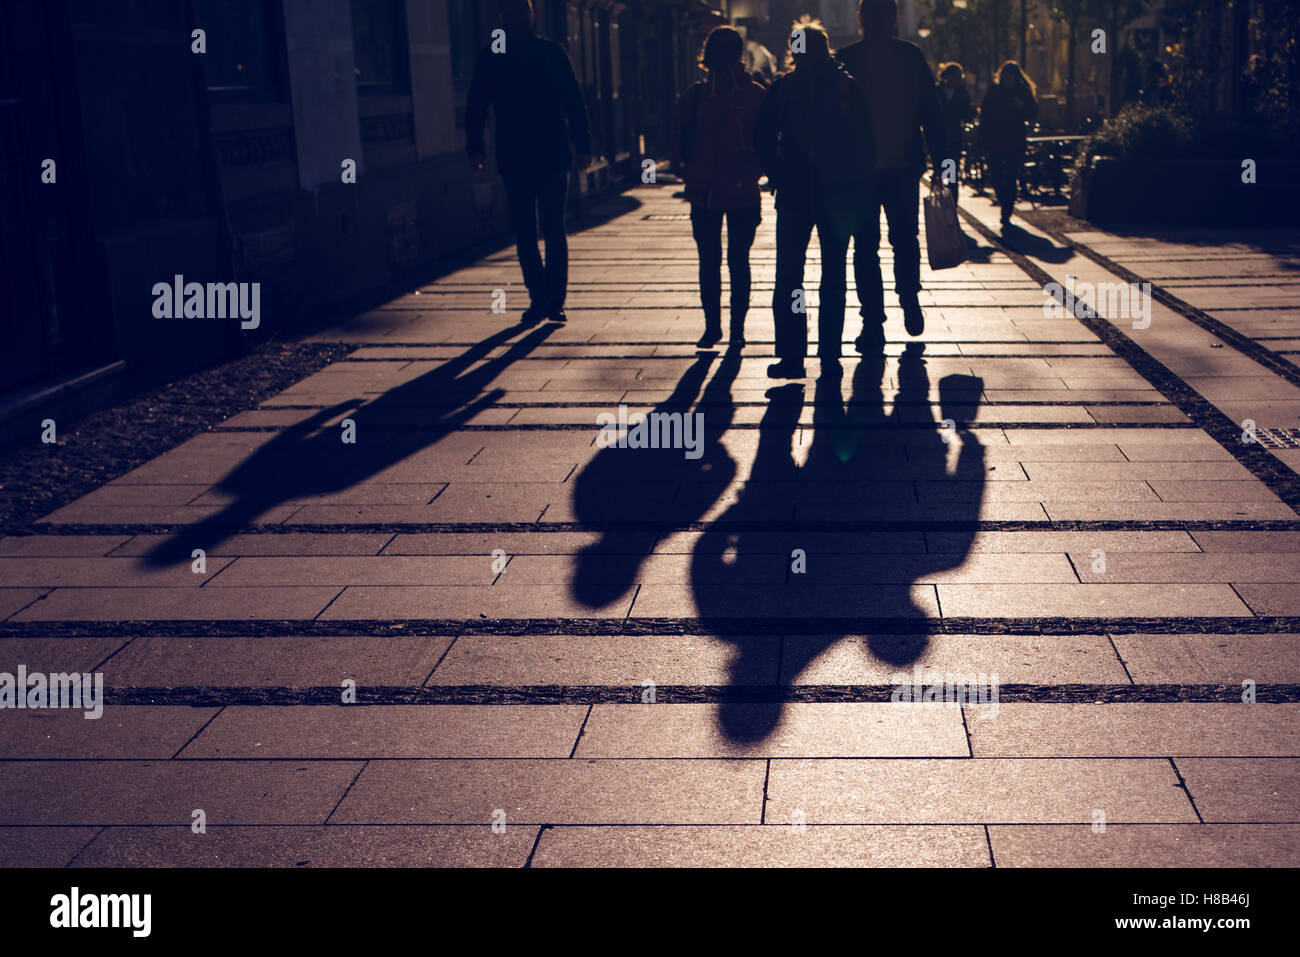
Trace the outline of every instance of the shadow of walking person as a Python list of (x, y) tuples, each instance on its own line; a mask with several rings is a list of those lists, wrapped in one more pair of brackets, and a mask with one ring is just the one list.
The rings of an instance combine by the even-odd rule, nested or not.
[(678, 447), (638, 448), (603, 447), (574, 481), (573, 503), (575, 518), (601, 535), (577, 555), (570, 588), (573, 599), (590, 608), (603, 608), (620, 599), (638, 580), (638, 573), (664, 526), (676, 526), (698, 521), (732, 482), (737, 466), (720, 440), (735, 416), (731, 388), (741, 366), (739, 350), (727, 351), (701, 395), (700, 390), (716, 355), (712, 353), (700, 354), (681, 377), (670, 396), (652, 410), (648, 422), (658, 421), (653, 416), (681, 416), (684, 439), (686, 420), (699, 395), (703, 427), (695, 433), (700, 444), (698, 457), (689, 457), (690, 450)]
[[(743, 743), (759, 743), (776, 728), (791, 686), (815, 659), (848, 635), (867, 633), (867, 647), (878, 662), (898, 668), (923, 656), (938, 608), (930, 585), (938, 574), (963, 564), (973, 542), (983, 493), (983, 449), (967, 429), (984, 388), (977, 376), (949, 375), (938, 386), (943, 423), (935, 419), (922, 345), (913, 343), (898, 363), (898, 387), (890, 410), (884, 404), (885, 357), (867, 356), (856, 366), (849, 406), (843, 404), (839, 371), (828, 368), (818, 381), (814, 398), (812, 439), (802, 465), (795, 462), (794, 446), (803, 406), (803, 385), (793, 384), (770, 390), (753, 469), (737, 501), (698, 542), (692, 560), (692, 586), (703, 628), (736, 645), (731, 665), (732, 682), (719, 708), (719, 723), (729, 739)], [(942, 517), (946, 534), (943, 551), (898, 553), (882, 546), (875, 529), (854, 529), (848, 520), (854, 513), (904, 532), (924, 530), (931, 515)], [(772, 631), (796, 632), (784, 639), (775, 688), (744, 687), (740, 676), (755, 673), (758, 657), (769, 654)], [(764, 575), (773, 558), (788, 564), (785, 585), (764, 584)], [(957, 465), (949, 473), (948, 460), (955, 449)]]
[(804, 385), (798, 382), (768, 389), (769, 403), (761, 419), (759, 439), (749, 477), (734, 503), (699, 538), (692, 553), (691, 578), (695, 603), (703, 629), (736, 644), (730, 664), (730, 684), (719, 709), (719, 720), (726, 736), (735, 742), (752, 743), (764, 739), (780, 720), (780, 700), (753, 700), (754, 695), (745, 689), (742, 676), (762, 672), (771, 645), (762, 634), (736, 636), (732, 619), (747, 616), (762, 589), (782, 589), (779, 585), (763, 584), (767, 560), (796, 536), (783, 530), (776, 532), (764, 527), (783, 512), (782, 493), (792, 490), (799, 472), (791, 452), (804, 403)]
[[(520, 323), (489, 336), (447, 362), (366, 402), (356, 398), (317, 412), (308, 419), (278, 433), (230, 471), (210, 490), (228, 495), (230, 502), (212, 515), (159, 543), (141, 558), (142, 564), (155, 567), (190, 561), (192, 549), (209, 550), (274, 507), (284, 503), (337, 492), (357, 484), (446, 437), (505, 394), (500, 388), (485, 392), (495, 378), (512, 363), (530, 353), (558, 327), (551, 325), (538, 327), (494, 358), (480, 361), (528, 327)], [(352, 444), (342, 442), (340, 429), (323, 427), (350, 409), (359, 440)], [(394, 432), (394, 425), (414, 420), (419, 424)]]
[(1001, 238), (1002, 244), (1014, 252), (1051, 264), (1063, 264), (1073, 259), (1077, 253), (1073, 248), (1066, 246), (1057, 246), (1048, 238), (1038, 236), (1023, 229), (1013, 223), (1004, 228)]

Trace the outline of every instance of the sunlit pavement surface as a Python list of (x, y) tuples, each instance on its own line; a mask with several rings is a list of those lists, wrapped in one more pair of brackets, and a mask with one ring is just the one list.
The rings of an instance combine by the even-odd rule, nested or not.
[[(936, 866), (1300, 865), (1300, 489), (1297, 234), (1176, 234), (1138, 240), (1096, 231), (1055, 238), (1028, 227), (996, 244), (997, 214), (983, 198), (963, 196), (970, 261), (924, 278), (925, 335), (909, 338), (891, 292), (885, 355), (859, 358), (856, 295), (851, 289), (841, 375), (809, 361), (806, 381), (770, 381), (775, 218), (768, 199), (753, 256), (755, 284), (743, 352), (695, 348), (702, 326), (687, 206), (664, 184), (609, 201), (612, 218), (573, 234), (568, 324), (515, 325), (527, 299), (512, 249), (486, 258), (320, 336), (355, 346), (347, 358), (44, 518), (38, 535), (0, 540), (0, 672), (103, 672), (103, 717), (87, 721), (80, 709), (0, 711), (0, 862), (12, 865), (853, 865)], [(1101, 289), (1152, 281), (1151, 294), (1056, 309), (1043, 285)], [(609, 447), (600, 424), (637, 419), (657, 412), (654, 447)], [(816, 245), (805, 280), (816, 337)]]

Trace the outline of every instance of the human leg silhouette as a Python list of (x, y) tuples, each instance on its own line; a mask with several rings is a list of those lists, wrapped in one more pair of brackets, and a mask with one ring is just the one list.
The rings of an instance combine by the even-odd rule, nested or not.
[(769, 367), (768, 374), (775, 378), (802, 378), (807, 348), (807, 317), (803, 281), (807, 248), (814, 226), (812, 213), (801, 207), (780, 210), (777, 221), (777, 261), (773, 300), (777, 363)]
[(747, 209), (728, 211), (726, 218), (727, 224), (727, 257), (730, 281), (730, 323), (729, 336), (732, 344), (739, 345), (744, 343), (743, 328), (748, 309), (752, 283), (749, 255), (761, 218), (761, 207), (756, 205)]
[(697, 248), (698, 260), (698, 280), (701, 304), (705, 318), (705, 331), (697, 344), (702, 347), (711, 346), (721, 338), (720, 312), (722, 247), (721, 238), (724, 215), (722, 211), (708, 209), (698, 204), (692, 204), (690, 215), (693, 236)]
[(894, 257), (895, 291), (903, 308), (905, 325), (910, 335), (920, 335), (923, 330), (923, 315), (919, 304), (920, 280), (919, 214), (919, 178), (908, 171), (889, 171), (881, 180), (882, 200), (888, 227), (888, 236)]
[(818, 323), (818, 357), (824, 362), (838, 362), (841, 354), (846, 293), (848, 232), (832, 219), (826, 217), (817, 225), (821, 255), (821, 278), (819, 288)]
[(878, 189), (863, 201), (863, 207), (853, 230), (853, 261), (855, 282), (862, 320), (861, 332), (855, 343), (858, 352), (866, 356), (882, 350), (885, 341), (883, 327), (885, 321), (883, 281), (879, 256), (881, 204)]
[(545, 301), (548, 318), (558, 321), (565, 321), (564, 311), (567, 289), (568, 250), (565, 223), (565, 206), (569, 173), (565, 171), (539, 175), (538, 192), (538, 206), (543, 236), (546, 247), (545, 272)]
[(535, 181), (526, 174), (514, 174), (503, 178), (507, 198), (511, 229), (515, 238), (516, 248), (524, 282), (530, 297), (530, 306), (522, 318), (526, 322), (540, 321), (546, 315), (546, 280), (542, 258), (538, 245), (538, 198)]

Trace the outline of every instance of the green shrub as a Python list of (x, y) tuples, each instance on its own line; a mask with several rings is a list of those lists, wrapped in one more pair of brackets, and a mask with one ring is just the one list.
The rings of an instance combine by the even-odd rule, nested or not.
[(1193, 121), (1172, 108), (1130, 104), (1114, 117), (1108, 120), (1083, 143), (1077, 153), (1074, 169), (1075, 174), (1091, 164), (1093, 157), (1112, 157), (1127, 163), (1140, 163), (1155, 159), (1177, 157), (1236, 158), (1242, 157), (1294, 159), (1294, 145), (1284, 131), (1251, 117), (1242, 118), (1224, 114), (1211, 114)]
[(1194, 139), (1191, 125), (1185, 117), (1168, 108), (1147, 106), (1142, 104), (1128, 104), (1114, 117), (1110, 118), (1086, 140), (1082, 143), (1077, 155), (1076, 169), (1086, 168), (1096, 156), (1114, 157), (1127, 161), (1137, 161), (1183, 154)]

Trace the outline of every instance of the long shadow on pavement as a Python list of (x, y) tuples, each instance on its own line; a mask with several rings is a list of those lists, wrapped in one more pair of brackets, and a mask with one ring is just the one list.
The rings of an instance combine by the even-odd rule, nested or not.
[[(803, 633), (786, 639), (778, 684), (791, 685), (816, 657), (848, 635), (862, 633), (851, 627), (852, 619), (904, 619), (909, 627), (896, 634), (869, 634), (867, 643), (872, 656), (899, 669), (917, 660), (928, 646), (927, 611), (914, 603), (912, 585), (966, 562), (983, 498), (984, 454), (981, 445), (962, 428), (973, 418), (984, 385), (978, 377), (951, 374), (939, 382), (943, 417), (955, 423), (947, 435), (961, 442), (955, 472), (947, 472), (949, 446), (932, 412), (922, 345), (913, 344), (899, 362), (899, 388), (891, 411), (886, 414), (883, 395), (884, 356), (864, 358), (857, 366), (847, 410), (842, 402), (840, 374), (823, 374), (816, 386), (812, 441), (804, 464), (797, 464), (792, 449), (804, 402), (804, 386), (794, 383), (771, 389), (753, 467), (739, 498), (696, 543), (691, 570), (694, 599), (705, 628), (737, 647), (731, 664), (732, 690), (718, 712), (723, 732), (735, 742), (759, 742), (774, 730), (783, 711), (780, 699), (758, 702), (742, 687), (771, 649), (770, 635), (740, 635), (761, 618), (807, 623)], [(883, 554), (872, 532), (835, 527), (835, 516), (864, 506), (871, 514), (888, 513), (891, 501), (902, 515), (915, 502), (914, 483), (932, 483), (961, 478), (963, 492), (941, 508), (948, 525), (943, 553)], [(774, 559), (786, 567), (785, 583), (771, 583)], [(815, 525), (798, 520), (801, 511), (810, 508), (823, 520)]]
[[(351, 400), (320, 411), (260, 446), (213, 487), (233, 499), (222, 510), (158, 544), (140, 560), (153, 568), (190, 560), (192, 549), (209, 550), (280, 503), (347, 489), (443, 439), (502, 396), (503, 390), (484, 391), (504, 369), (539, 346), (557, 327), (549, 324), (537, 327), (496, 357), (480, 363), (494, 349), (531, 327), (520, 324), (499, 331), (475, 344), (460, 355), (370, 401)], [(353, 444), (343, 444), (339, 428), (321, 429), (327, 423), (352, 409), (359, 439)], [(394, 434), (392, 423), (428, 408), (418, 425)]]
[[(679, 380), (670, 396), (650, 410), (652, 415), (689, 416), (698, 396), (706, 420), (701, 455), (693, 460), (679, 447), (630, 449), (614, 447), (602, 448), (575, 478), (573, 497), (575, 518), (599, 532), (601, 537), (578, 553), (570, 589), (575, 600), (588, 607), (603, 608), (623, 597), (638, 580), (639, 570), (652, 551), (660, 528), (697, 521), (727, 488), (736, 474), (736, 464), (719, 440), (735, 416), (730, 390), (740, 368), (740, 352), (730, 350), (719, 360), (715, 353), (700, 353)], [(720, 364), (701, 395), (700, 390), (714, 361)], [(689, 486), (689, 497), (680, 493)]]

